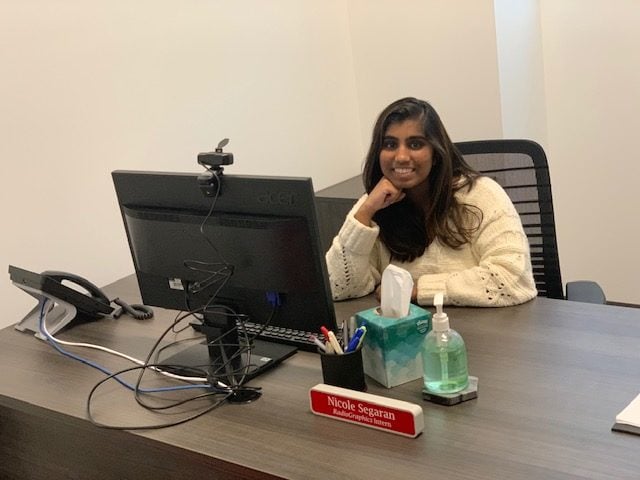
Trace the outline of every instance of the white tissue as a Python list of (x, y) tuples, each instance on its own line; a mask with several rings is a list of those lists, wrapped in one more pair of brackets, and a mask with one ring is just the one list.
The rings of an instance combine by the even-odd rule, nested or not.
[(413, 280), (409, 272), (399, 267), (390, 264), (385, 269), (382, 275), (381, 292), (381, 312), (382, 316), (390, 318), (401, 318), (407, 316), (409, 312), (411, 297), (413, 289)]

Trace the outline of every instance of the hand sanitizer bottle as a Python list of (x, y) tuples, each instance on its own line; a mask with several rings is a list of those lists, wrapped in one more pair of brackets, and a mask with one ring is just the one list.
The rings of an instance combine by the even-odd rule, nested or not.
[(468, 373), (466, 347), (462, 338), (457, 332), (450, 328), (448, 317), (443, 311), (443, 293), (437, 293), (434, 298), (434, 305), (437, 311), (432, 320), (432, 329), (425, 338), (422, 353), (424, 387), (428, 392), (436, 394), (449, 394), (459, 392), (468, 386)]

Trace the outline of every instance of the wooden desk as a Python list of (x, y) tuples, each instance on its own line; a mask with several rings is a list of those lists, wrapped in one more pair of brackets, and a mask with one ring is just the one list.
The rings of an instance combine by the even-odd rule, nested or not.
[[(96, 428), (85, 419), (85, 402), (89, 390), (102, 376), (99, 372), (64, 357), (37, 339), (9, 328), (0, 332), (0, 478), (107, 478), (130, 479), (233, 478), (355, 479), (462, 478), (485, 479), (566, 478), (640, 479), (640, 437), (609, 431), (616, 414), (640, 392), (640, 310), (585, 304), (539, 298), (522, 306), (500, 309), (448, 309), (452, 323), (468, 344), (470, 372), (480, 378), (479, 398), (450, 408), (422, 402), (420, 380), (388, 390), (368, 378), (369, 391), (423, 405), (426, 431), (415, 440), (315, 416), (309, 412), (308, 389), (322, 380), (317, 355), (301, 352), (254, 382), (263, 387), (263, 398), (250, 405), (226, 405), (192, 422), (163, 430), (132, 432)], [(157, 309), (156, 319), (145, 323), (125, 317), (78, 326), (63, 335), (68, 339), (91, 341), (122, 348), (149, 343), (173, 318), (173, 313)], [(110, 402), (96, 401), (96, 415), (134, 423), (149, 421), (122, 388), (112, 383), (104, 390)], [(131, 276), (109, 287), (109, 293), (134, 302), (135, 280)], [(371, 299), (336, 304), (340, 318), (369, 306)], [(115, 369), (119, 363), (112, 357), (84, 350), (80, 353)]]

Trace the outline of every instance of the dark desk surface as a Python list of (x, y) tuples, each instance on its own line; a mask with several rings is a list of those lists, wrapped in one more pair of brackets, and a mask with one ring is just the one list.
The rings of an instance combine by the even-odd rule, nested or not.
[[(640, 479), (640, 436), (610, 432), (616, 414), (640, 392), (640, 310), (593, 305), (540, 298), (521, 306), (501, 309), (448, 309), (452, 325), (464, 336), (468, 348), (470, 373), (480, 378), (479, 398), (450, 408), (422, 402), (420, 380), (388, 390), (368, 378), (369, 392), (423, 405), (426, 431), (415, 440), (316, 416), (309, 412), (308, 389), (321, 381), (318, 355), (301, 352), (288, 359), (283, 365), (253, 381), (263, 387), (263, 398), (250, 405), (226, 405), (194, 421), (164, 430), (116, 431), (95, 427), (86, 420), (85, 401), (90, 388), (103, 377), (99, 372), (61, 356), (49, 346), (10, 327), (0, 332), (0, 477), (5, 478), (237, 478), (364, 478), (471, 478), (475, 479), (566, 478)], [(169, 323), (175, 314), (158, 309), (155, 319), (143, 323), (126, 317), (80, 325), (59, 337), (142, 351)], [(109, 383), (95, 401), (95, 414), (102, 420), (141, 423), (152, 420), (121, 387)], [(132, 276), (109, 286), (109, 293), (133, 302), (137, 288)], [(336, 304), (339, 318), (370, 306), (371, 299)], [(100, 352), (73, 350), (114, 368), (127, 365)]]

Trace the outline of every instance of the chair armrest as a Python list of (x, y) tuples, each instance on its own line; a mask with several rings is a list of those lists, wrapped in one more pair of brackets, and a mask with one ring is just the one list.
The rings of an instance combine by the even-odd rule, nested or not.
[(596, 282), (590, 281), (574, 281), (572, 282), (568, 282), (566, 286), (566, 299), (572, 301), (576, 301), (589, 303), (604, 304), (606, 303), (606, 297), (601, 287)]

